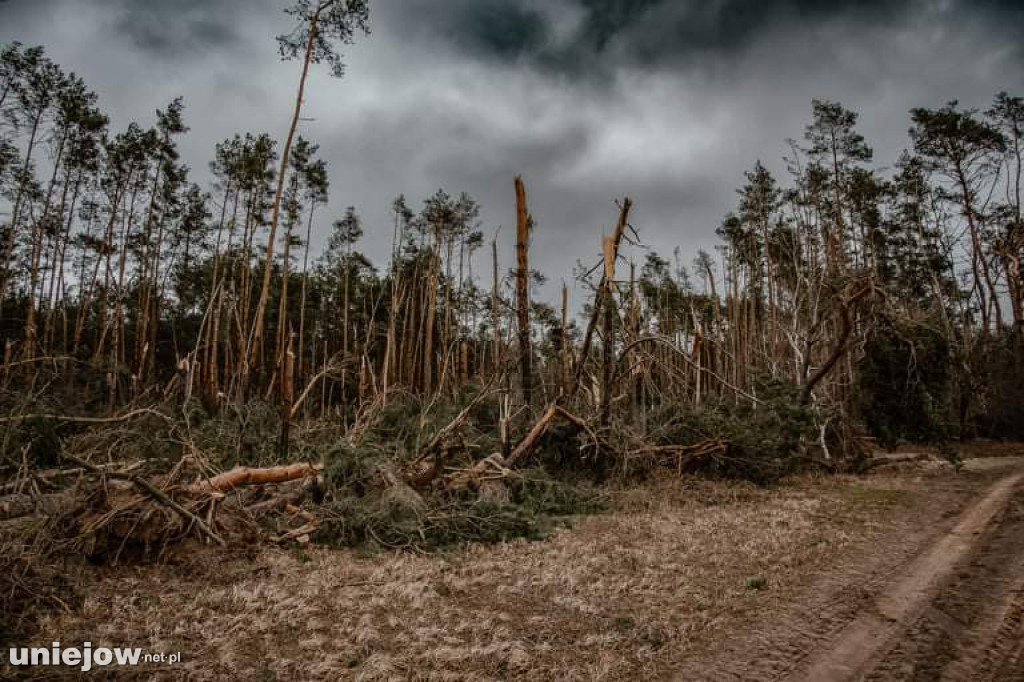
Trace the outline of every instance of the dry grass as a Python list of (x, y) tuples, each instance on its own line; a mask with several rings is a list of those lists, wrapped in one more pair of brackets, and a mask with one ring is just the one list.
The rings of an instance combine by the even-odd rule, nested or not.
[(41, 629), (55, 640), (138, 646), (151, 651), (183, 651), (185, 662), (161, 674), (167, 679), (352, 680), (616, 680), (661, 678), (757, 614), (778, 608), (853, 553), (929, 520), (929, 506), (919, 490), (958, 485), (966, 490), (970, 477), (934, 472), (924, 477), (895, 473), (862, 478), (800, 478), (771, 491), (746, 485), (667, 479), (616, 493), (619, 511), (586, 519), (544, 542), (518, 541), (430, 556), (402, 553), (363, 556), (353, 551), (277, 550), (224, 562), (223, 554), (202, 551), (169, 566), (108, 570), (76, 615), (51, 618)]

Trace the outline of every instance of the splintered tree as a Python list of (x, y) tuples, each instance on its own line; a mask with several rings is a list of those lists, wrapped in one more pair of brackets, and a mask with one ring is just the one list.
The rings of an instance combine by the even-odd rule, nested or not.
[(528, 405), (532, 403), (533, 393), (532, 360), (530, 323), (529, 268), (529, 250), (531, 219), (527, 208), (525, 187), (521, 176), (516, 175), (514, 183), (515, 187), (517, 228), (516, 235), (516, 258), (517, 262), (516, 277), (517, 328), (518, 334), (521, 381), (521, 386), (524, 402)]

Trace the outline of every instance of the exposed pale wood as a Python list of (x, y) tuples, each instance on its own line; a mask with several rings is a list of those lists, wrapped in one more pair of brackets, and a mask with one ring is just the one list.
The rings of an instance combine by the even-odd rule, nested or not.
[[(573, 397), (581, 385), (583, 374), (593, 341), (593, 338), (602, 309), (605, 304), (605, 292), (607, 288), (607, 277), (603, 274), (600, 282), (599, 282), (592, 313), (585, 333), (578, 360), (576, 364), (575, 379), (570, 389), (568, 397)], [(628, 216), (633, 203), (627, 196), (622, 203), (617, 224), (613, 234), (614, 250), (617, 254), (619, 246), (628, 224)]]
[(530, 332), (529, 261), (528, 255), (530, 234), (529, 235), (530, 219), (527, 207), (525, 187), (521, 176), (516, 175), (515, 184), (517, 226), (516, 255), (517, 259), (516, 280), (516, 297), (521, 379), (521, 386), (524, 402), (528, 405), (532, 403), (533, 394), (531, 336)]
[(510, 467), (517, 461), (532, 451), (540, 438), (545, 432), (555, 418), (559, 417), (582, 429), (590, 430), (586, 422), (559, 405), (552, 403), (546, 409), (542, 415), (519, 444), (513, 450), (505, 460), (505, 465)]
[(287, 482), (317, 475), (323, 468), (320, 464), (298, 463), (294, 464), (263, 468), (239, 467), (186, 487), (189, 492), (202, 492), (206, 491), (227, 492), (236, 488), (245, 486)]

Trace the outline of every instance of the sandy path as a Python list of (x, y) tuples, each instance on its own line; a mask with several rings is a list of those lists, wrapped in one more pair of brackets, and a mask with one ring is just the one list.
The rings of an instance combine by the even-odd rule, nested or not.
[[(937, 679), (946, 670), (956, 679), (979, 679), (972, 665), (981, 653), (978, 646), (966, 646), (943, 662), (938, 651), (919, 656), (932, 645), (948, 638), (968, 639), (967, 634), (979, 644), (991, 642), (1001, 629), (1008, 607), (1019, 600), (1019, 592), (1011, 589), (1024, 575), (1020, 563), (1024, 549), (1020, 541), (1024, 525), (1008, 508), (1012, 495), (1019, 505), (1024, 495), (1018, 488), (1024, 474), (1018, 473), (997, 481), (981, 500), (965, 511), (953, 529), (907, 566), (902, 576), (889, 587), (831, 643), (813, 654), (806, 669), (793, 678), (813, 682), (839, 682), (863, 679), (868, 672), (870, 679), (918, 679), (919, 667), (928, 669), (927, 679)], [(986, 580), (989, 569), (1000, 568), (989, 564), (997, 556), (1013, 569), (991, 591), (979, 588)], [(990, 613), (989, 622), (965, 623), (964, 615), (973, 607)], [(948, 604), (968, 606), (967, 610), (943, 608), (940, 598), (954, 596)], [(957, 566), (969, 569), (961, 576), (953, 576)], [(1003, 532), (1012, 524), (1015, 532)]]
[(783, 609), (754, 618), (722, 645), (690, 660), (676, 680), (790, 680), (794, 682), (843, 682), (862, 679), (870, 682), (959, 680), (966, 681), (1024, 680), (1024, 474), (1020, 464), (1003, 462), (1004, 470), (962, 512), (936, 528), (919, 527), (901, 539), (888, 538), (852, 564), (819, 581)]

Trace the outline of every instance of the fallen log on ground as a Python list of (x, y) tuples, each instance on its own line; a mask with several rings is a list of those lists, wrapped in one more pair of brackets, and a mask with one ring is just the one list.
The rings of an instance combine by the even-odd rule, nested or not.
[(41, 495), (37, 494), (17, 493), (0, 497), (0, 520), (11, 520), (33, 515), (51, 516), (56, 514), (63, 508), (71, 504), (74, 500), (74, 494), (69, 489)]
[(675, 468), (679, 474), (696, 471), (713, 459), (726, 456), (729, 444), (720, 440), (711, 439), (688, 445), (665, 445), (644, 447), (633, 450), (628, 453), (629, 458), (649, 458), (655, 460), (665, 467)]
[[(15, 480), (0, 486), (0, 493), (18, 492), (32, 482), (50, 484), (54, 481), (61, 479), (80, 475), (86, 473), (86, 469), (79, 467), (74, 468), (54, 469), (42, 471), (30, 471), (25, 475), (21, 475)], [(128, 473), (140, 468), (146, 464), (146, 459), (131, 463), (123, 462), (112, 462), (107, 464), (95, 465), (97, 469), (106, 471), (111, 470), (117, 470), (123, 473)]]
[(311, 477), (295, 489), (279, 493), (270, 498), (246, 506), (244, 510), (254, 516), (260, 516), (276, 511), (286, 511), (290, 508), (298, 505), (315, 489), (323, 483), (318, 477)]
[(561, 418), (584, 430), (590, 431), (586, 422), (559, 405), (552, 403), (545, 411), (526, 436), (512, 452), (503, 464), (510, 467), (517, 461), (532, 451), (551, 423), (557, 417)]
[(239, 467), (183, 488), (189, 492), (197, 493), (206, 492), (228, 492), (239, 487), (287, 482), (317, 475), (324, 467), (320, 464), (299, 463), (265, 468), (259, 468)]
[(507, 467), (507, 463), (500, 453), (494, 453), (477, 462), (467, 469), (457, 470), (446, 477), (444, 483), (445, 490), (452, 492), (468, 488), (476, 488), (480, 483), (490, 480), (502, 480), (516, 474)]

